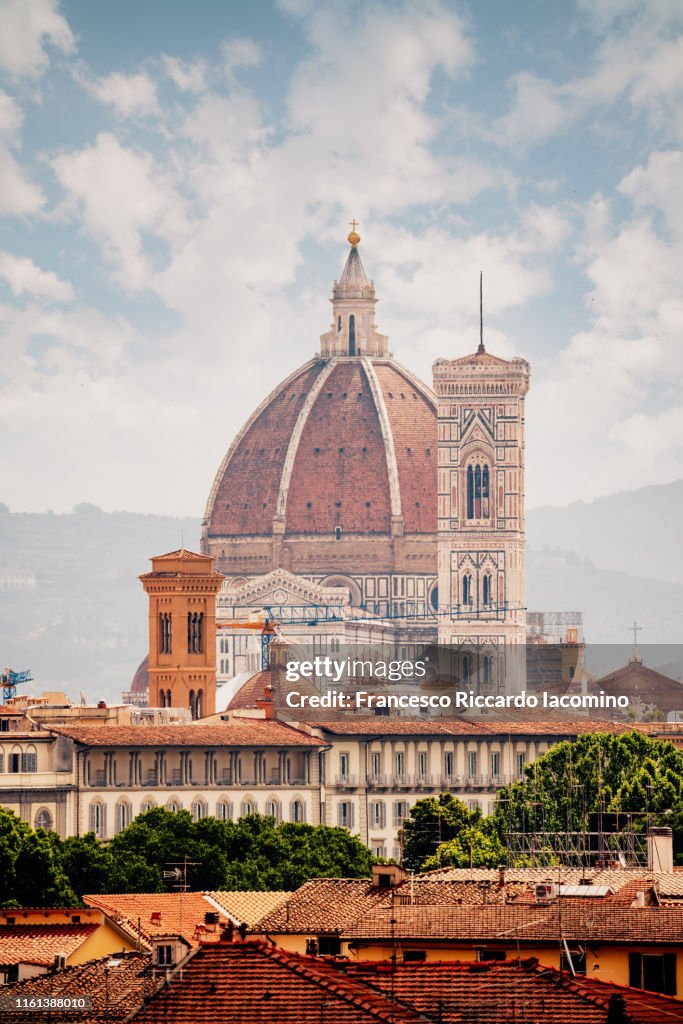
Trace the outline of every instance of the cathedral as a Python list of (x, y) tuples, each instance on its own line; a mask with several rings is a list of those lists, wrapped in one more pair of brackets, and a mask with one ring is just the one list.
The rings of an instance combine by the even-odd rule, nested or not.
[(486, 352), (482, 337), (477, 351), (463, 358), (436, 360), (432, 389), (395, 360), (375, 322), (376, 292), (359, 255), (360, 235), (353, 229), (345, 267), (333, 287), (331, 328), (321, 335), (319, 351), (278, 386), (257, 408), (227, 450), (210, 492), (202, 527), (202, 552), (225, 577), (217, 599), (218, 682), (261, 666), (254, 630), (239, 627), (257, 610), (265, 610), (289, 640), (307, 642), (324, 651), (342, 643), (509, 645), (526, 640), (524, 585), (524, 399), (529, 383), (529, 364), (522, 359), (504, 360)]

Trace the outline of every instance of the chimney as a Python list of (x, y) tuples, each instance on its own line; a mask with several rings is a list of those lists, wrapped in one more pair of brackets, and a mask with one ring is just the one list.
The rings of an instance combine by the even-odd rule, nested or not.
[(274, 713), (273, 686), (269, 684), (264, 687), (264, 697), (257, 699), (256, 703), (258, 708), (264, 711), (264, 716), (266, 720), (273, 720), (275, 716)]
[(648, 869), (655, 872), (673, 872), (673, 836), (671, 827), (654, 827), (649, 829), (647, 835)]
[(505, 865), (498, 865), (498, 884), (500, 888), (503, 888), (505, 884), (506, 870)]

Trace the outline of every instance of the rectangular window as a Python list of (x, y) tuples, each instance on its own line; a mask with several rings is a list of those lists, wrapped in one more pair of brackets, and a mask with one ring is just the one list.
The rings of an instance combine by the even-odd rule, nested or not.
[(22, 753), (21, 758), (21, 772), (37, 772), (37, 757), (36, 753)]
[(381, 773), (381, 752), (373, 752), (371, 755), (371, 774), (373, 778), (378, 778)]
[(394, 827), (401, 828), (405, 820), (408, 816), (408, 805), (407, 801), (397, 801), (394, 803), (393, 820)]
[(491, 767), (490, 774), (494, 777), (500, 776), (500, 755), (497, 751), (491, 754)]
[(340, 781), (344, 782), (348, 780), (349, 772), (349, 755), (346, 753), (340, 753), (339, 760), (339, 767)]
[(353, 804), (349, 801), (341, 801), (338, 805), (338, 825), (344, 828), (351, 829), (353, 826)]
[(372, 850), (373, 856), (380, 858), (386, 858), (386, 845), (373, 845)]
[(420, 780), (422, 781), (426, 778), (427, 772), (427, 752), (421, 750), (418, 754), (418, 775)]
[(333, 936), (322, 935), (318, 937), (318, 949), (319, 955), (336, 956), (340, 955), (341, 951), (341, 938)]
[(502, 961), (506, 960), (506, 951), (502, 949), (491, 949), (481, 948), (477, 950), (477, 959), (480, 961)]
[(405, 963), (412, 962), (424, 962), (426, 959), (426, 951), (422, 950), (405, 950), (403, 954), (403, 960)]
[(157, 954), (157, 964), (162, 965), (173, 965), (172, 945), (158, 945), (156, 950)]
[(452, 752), (446, 752), (444, 759), (444, 769), (446, 777), (450, 779), (453, 777), (453, 770), (454, 760)]
[(521, 779), (523, 777), (525, 764), (525, 753), (517, 753), (516, 758), (517, 777)]
[(378, 801), (370, 803), (370, 810), (371, 824), (373, 828), (383, 828), (385, 824), (385, 805), (383, 801)]
[(468, 752), (468, 773), (470, 777), (475, 777), (477, 774), (477, 752)]
[(395, 755), (395, 769), (396, 775), (399, 779), (403, 777), (405, 768), (405, 761), (403, 752), (397, 752)]
[(569, 949), (570, 957), (569, 959), (565, 950), (561, 950), (560, 965), (560, 970), (571, 971), (573, 967), (573, 974), (586, 974), (586, 955), (584, 950), (576, 949)]
[(629, 986), (672, 996), (676, 996), (676, 953), (670, 953), (659, 955), (653, 955), (637, 953), (629, 953)]

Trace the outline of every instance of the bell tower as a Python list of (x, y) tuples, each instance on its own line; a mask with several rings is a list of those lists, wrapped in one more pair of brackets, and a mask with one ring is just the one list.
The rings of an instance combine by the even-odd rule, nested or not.
[(193, 720), (215, 714), (216, 692), (216, 630), (215, 617), (216, 595), (225, 577), (212, 569), (213, 561), (211, 557), (181, 549), (152, 559), (152, 571), (139, 577), (149, 598), (149, 706), (189, 708)]
[(523, 359), (504, 360), (486, 352), (482, 341), (476, 354), (453, 360), (439, 359), (433, 365), (434, 389), (438, 399), (438, 541), (439, 644), (451, 646), (494, 644), (501, 648), (526, 642), (525, 580), (524, 399), (529, 387), (530, 365)]

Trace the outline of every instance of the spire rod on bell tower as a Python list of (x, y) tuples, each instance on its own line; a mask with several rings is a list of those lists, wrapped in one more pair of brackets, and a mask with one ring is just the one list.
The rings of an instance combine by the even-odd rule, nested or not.
[(483, 271), (480, 271), (480, 342), (478, 347), (477, 354), (485, 354), (485, 349), (483, 337)]

